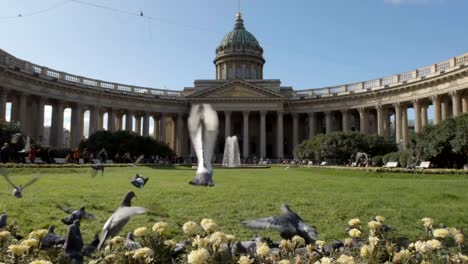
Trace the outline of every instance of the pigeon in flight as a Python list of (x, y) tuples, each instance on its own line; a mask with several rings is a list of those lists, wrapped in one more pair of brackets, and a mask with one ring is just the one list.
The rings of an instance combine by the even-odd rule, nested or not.
[(82, 255), (85, 256), (90, 256), (95, 252), (100, 240), (99, 239), (99, 233), (96, 233), (92, 242), (86, 246), (82, 249)]
[(93, 164), (91, 165), (92, 171), (92, 176), (95, 177), (98, 171), (101, 171), (101, 175), (103, 176), (105, 167), (103, 163), (96, 163), (98, 164)]
[(140, 16), (144, 16), (143, 12), (141, 10), (140, 12)]
[(242, 221), (242, 224), (246, 227), (254, 229), (270, 229), (275, 230), (279, 232), (281, 237), (285, 239), (290, 239), (296, 235), (304, 238), (307, 244), (314, 244), (317, 239), (317, 233), (315, 228), (309, 226), (294, 212), (290, 209), (288, 205), (284, 204), (281, 207), (282, 214), (279, 216), (274, 216), (253, 220)]
[(71, 225), (76, 219), (80, 220), (84, 218), (87, 219), (93, 219), (95, 218), (94, 215), (90, 214), (91, 213), (86, 212), (85, 207), (81, 207), (81, 208), (77, 210), (69, 208), (59, 205), (57, 205), (58, 208), (65, 212), (71, 214), (61, 220), (64, 224), (69, 225)]
[(121, 230), (128, 222), (131, 216), (138, 214), (142, 214), (148, 211), (146, 208), (140, 207), (132, 207), (131, 202), (132, 198), (136, 197), (135, 192), (131, 191), (126, 194), (119, 207), (114, 213), (107, 221), (104, 225), (100, 238), (100, 242), (97, 248), (99, 251), (106, 240), (113, 237), (117, 235)]
[(8, 217), (6, 213), (2, 213), (1, 215), (0, 213), (0, 228), (2, 228), (6, 226), (7, 222), (7, 217)]
[(149, 179), (148, 177), (145, 178), (141, 176), (138, 174), (136, 174), (134, 178), (130, 181), (132, 185), (133, 185), (138, 188), (143, 188)]
[(11, 194), (17, 198), (22, 198), (23, 196), (23, 191), (24, 189), (37, 181), (39, 177), (37, 176), (32, 179), (24, 185), (19, 185), (17, 186), (13, 183), (8, 175), (7, 171), (4, 168), (3, 170), (2, 168), (1, 173), (9, 184), (14, 188)]
[(40, 244), (40, 248), (43, 249), (47, 249), (55, 247), (59, 245), (63, 245), (65, 243), (66, 239), (57, 235), (56, 235), (54, 231), (55, 227), (54, 225), (50, 225), (48, 229), (48, 233), (41, 239)]
[(74, 261), (71, 263), (75, 263), (79, 264), (83, 263), (83, 257), (81, 251), (82, 250), (84, 245), (80, 229), (80, 222), (79, 220), (75, 220), (72, 225), (69, 226), (67, 236), (64, 247), (66, 254)]

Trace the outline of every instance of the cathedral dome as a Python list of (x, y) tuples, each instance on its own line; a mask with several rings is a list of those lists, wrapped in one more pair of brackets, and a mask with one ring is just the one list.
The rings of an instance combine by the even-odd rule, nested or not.
[(254, 35), (245, 29), (243, 20), (240, 13), (238, 13), (234, 29), (230, 33), (226, 34), (217, 50), (218, 53), (221, 50), (247, 50), (257, 52), (262, 55), (263, 50)]

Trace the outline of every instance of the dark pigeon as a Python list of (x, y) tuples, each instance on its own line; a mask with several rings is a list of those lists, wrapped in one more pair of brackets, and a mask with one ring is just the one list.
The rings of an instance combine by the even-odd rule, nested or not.
[(1, 215), (0, 213), (0, 228), (4, 228), (7, 224), (7, 219), (8, 217), (6, 213), (2, 213)]
[(148, 211), (146, 208), (140, 207), (131, 207), (131, 201), (133, 197), (137, 197), (133, 191), (129, 191), (125, 196), (118, 209), (114, 213), (107, 221), (104, 225), (100, 238), (100, 242), (97, 249), (100, 250), (102, 246), (106, 240), (113, 237), (117, 235), (121, 230), (128, 222), (131, 216), (138, 214), (142, 214)]
[(64, 224), (69, 225), (73, 223), (75, 219), (76, 220), (80, 220), (84, 218), (87, 219), (92, 219), (96, 218), (91, 214), (86, 212), (85, 207), (83, 207), (77, 210), (69, 208), (59, 205), (57, 205), (58, 208), (65, 212), (71, 214), (61, 220)]
[(133, 185), (138, 188), (142, 189), (144, 185), (145, 186), (149, 179), (148, 177), (145, 178), (141, 176), (138, 174), (136, 174), (134, 178), (130, 181), (132, 185)]
[(129, 250), (133, 250), (141, 248), (141, 244), (140, 244), (137, 242), (135, 242), (134, 235), (132, 232), (128, 232), (127, 235), (125, 243), (125, 247)]
[(79, 264), (83, 263), (83, 256), (81, 252), (84, 246), (82, 237), (80, 229), (80, 222), (79, 220), (75, 220), (72, 225), (69, 226), (67, 236), (64, 247), (65, 249), (65, 253), (72, 259), (73, 263)]
[(22, 198), (23, 196), (23, 190), (27, 187), (31, 185), (37, 181), (39, 177), (36, 176), (24, 185), (20, 185), (16, 186), (11, 180), (7, 173), (6, 169), (2, 169), (1, 172), (1, 173), (9, 184), (14, 188), (12, 194), (14, 196), (17, 198)]
[(296, 235), (304, 238), (307, 244), (314, 244), (317, 239), (317, 232), (315, 228), (309, 226), (295, 213), (284, 203), (281, 208), (282, 214), (279, 216), (274, 216), (253, 220), (248, 220), (241, 223), (246, 227), (256, 229), (270, 229), (275, 230), (279, 232), (281, 237), (285, 239), (290, 239)]
[(54, 231), (55, 227), (54, 225), (50, 225), (48, 229), (48, 233), (41, 239), (40, 244), (40, 249), (47, 249), (55, 247), (60, 245), (64, 245), (66, 240), (66, 239), (57, 235), (56, 235)]
[(96, 163), (98, 164), (93, 164), (91, 165), (92, 171), (92, 176), (95, 177), (98, 171), (101, 171), (101, 175), (103, 176), (105, 168), (104, 164), (102, 163)]
[(96, 233), (92, 242), (86, 246), (82, 248), (82, 255), (84, 256), (88, 256), (88, 257), (92, 255), (96, 250), (100, 240), (99, 239), (99, 233)]

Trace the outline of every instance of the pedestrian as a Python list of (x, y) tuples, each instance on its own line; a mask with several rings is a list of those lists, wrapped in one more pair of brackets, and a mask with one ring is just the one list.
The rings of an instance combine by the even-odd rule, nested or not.
[(28, 157), (30, 161), (31, 164), (34, 164), (35, 162), (35, 160), (37, 156), (38, 150), (36, 149), (34, 144), (31, 144), (29, 151)]
[(8, 143), (4, 143), (4, 145), (0, 150), (0, 159), (2, 163), (8, 163), (10, 160), (11, 150)]

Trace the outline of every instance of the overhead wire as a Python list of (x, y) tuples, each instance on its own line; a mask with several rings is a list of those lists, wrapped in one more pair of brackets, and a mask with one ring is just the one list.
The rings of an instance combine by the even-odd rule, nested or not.
[(18, 13), (18, 14), (14, 16), (10, 16), (0, 17), (0, 19), (4, 20), (9, 19), (16, 19), (25, 17), (29, 17), (45, 13), (60, 7), (68, 3), (74, 1), (72, 0), (66, 0), (57, 3), (47, 8), (31, 12), (27, 13)]

